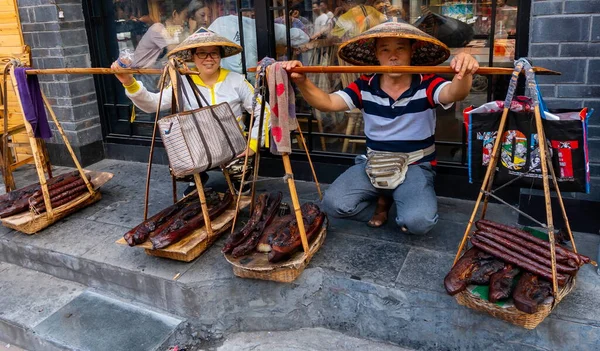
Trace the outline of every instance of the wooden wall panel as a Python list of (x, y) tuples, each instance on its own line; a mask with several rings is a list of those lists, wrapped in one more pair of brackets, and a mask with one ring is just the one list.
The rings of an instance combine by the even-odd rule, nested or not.
[[(17, 0), (0, 0), (0, 61), (3, 67), (5, 62), (11, 58), (17, 58), (27, 66), (31, 66), (31, 60), (30, 49), (24, 43), (17, 4)], [(23, 125), (23, 117), (21, 108), (16, 99), (10, 78), (9, 77), (8, 88), (8, 121), (9, 129)], [(16, 154), (17, 162), (32, 155), (30, 147), (18, 147), (14, 149)], [(17, 143), (28, 143), (28, 138), (25, 131), (13, 137), (13, 141)], [(0, 132), (2, 132), (4, 127), (4, 121), (0, 118)], [(0, 106), (0, 117), (4, 118), (3, 106)]]

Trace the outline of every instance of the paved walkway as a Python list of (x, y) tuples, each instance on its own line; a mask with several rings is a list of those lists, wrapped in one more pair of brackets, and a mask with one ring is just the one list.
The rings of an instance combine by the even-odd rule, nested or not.
[[(114, 244), (124, 233), (142, 221), (146, 164), (110, 160), (104, 160), (88, 168), (115, 173), (115, 177), (102, 188), (103, 200), (65, 219), (34, 236), (29, 236), (0, 227), (0, 261), (37, 271), (134, 302), (153, 310), (163, 311), (186, 322), (173, 341), (218, 340), (240, 332), (287, 331), (303, 328), (325, 328), (358, 338), (388, 342), (412, 349), (434, 350), (490, 348), (508, 350), (550, 349), (559, 350), (595, 350), (600, 342), (600, 278), (590, 265), (580, 271), (576, 288), (535, 331), (527, 331), (458, 305), (454, 299), (446, 294), (442, 284), (443, 278), (448, 271), (472, 209), (473, 201), (439, 198), (440, 221), (432, 232), (424, 236), (401, 235), (392, 223), (378, 229), (369, 228), (363, 224), (332, 218), (325, 243), (300, 278), (290, 285), (237, 278), (221, 255), (222, 239), (195, 261), (186, 263), (148, 256), (140, 249)], [(155, 213), (172, 202), (171, 183), (166, 166), (153, 166), (149, 213)], [(600, 238), (597, 234), (575, 233), (578, 246), (583, 254), (595, 256)], [(506, 224), (516, 223), (516, 214), (502, 205), (490, 204), (487, 217)], [(317, 200), (317, 194), (313, 182), (296, 182), (301, 202)], [(258, 183), (258, 191), (288, 190), (282, 179)], [(36, 175), (30, 170), (19, 170), (16, 177), (20, 186), (32, 183)], [(220, 175), (212, 172), (208, 185), (217, 188), (225, 186)], [(179, 193), (186, 185), (179, 183)]]

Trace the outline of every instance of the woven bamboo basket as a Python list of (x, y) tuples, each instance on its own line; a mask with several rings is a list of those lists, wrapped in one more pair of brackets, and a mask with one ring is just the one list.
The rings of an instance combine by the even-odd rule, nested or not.
[(325, 239), (327, 232), (328, 220), (326, 219), (319, 233), (310, 244), (309, 252), (306, 254), (302, 251), (295, 253), (289, 260), (279, 263), (272, 263), (268, 262), (268, 254), (255, 252), (255, 253), (238, 258), (234, 258), (229, 254), (224, 255), (226, 259), (233, 267), (233, 272), (237, 277), (254, 279), (267, 280), (288, 283), (293, 282), (304, 270), (314, 255), (321, 247)]
[(30, 212), (25, 212), (1, 219), (2, 225), (29, 235), (35, 234), (65, 217), (86, 207), (98, 201), (102, 198), (99, 188), (113, 177), (112, 173), (107, 172), (89, 171), (84, 172), (91, 177), (90, 181), (95, 191), (93, 195), (88, 192), (86, 192), (70, 202), (54, 209), (54, 214), (52, 218), (48, 218), (47, 213), (38, 214)]
[[(231, 227), (235, 213), (235, 204), (232, 203), (220, 216), (211, 220), (212, 235), (209, 235), (205, 225), (196, 229), (188, 235), (180, 240), (162, 249), (152, 249), (152, 244), (149, 239), (145, 242), (133, 247), (144, 248), (147, 255), (161, 257), (184, 262), (190, 262), (194, 260), (209, 248), (226, 231)], [(250, 198), (246, 196), (242, 196), (240, 208), (244, 208), (248, 206), (250, 202)], [(119, 238), (116, 243), (122, 245), (128, 245), (124, 238)], [(198, 196), (195, 191), (187, 196)], [(179, 201), (183, 201), (182, 197)], [(221, 197), (225, 194), (220, 194)]]
[(496, 318), (506, 321), (510, 323), (530, 330), (535, 328), (547, 317), (563, 298), (571, 292), (575, 286), (576, 281), (576, 277), (574, 276), (568, 280), (564, 286), (559, 288), (558, 295), (550, 302), (542, 304), (538, 307), (538, 311), (534, 314), (530, 314), (520, 311), (515, 306), (507, 307), (503, 307), (475, 295), (467, 290), (460, 292), (454, 296), (459, 304), (478, 311), (485, 312)]

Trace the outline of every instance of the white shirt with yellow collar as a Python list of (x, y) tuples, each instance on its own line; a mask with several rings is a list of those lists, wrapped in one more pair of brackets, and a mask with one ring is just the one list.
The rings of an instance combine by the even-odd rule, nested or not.
[[(212, 105), (227, 102), (230, 106), (239, 123), (241, 128), (245, 128), (242, 118), (243, 109), (252, 114), (252, 101), (254, 94), (254, 89), (244, 76), (238, 73), (232, 72), (224, 68), (220, 68), (219, 76), (216, 83), (211, 87), (205, 84), (199, 76), (192, 76), (193, 81), (198, 87), (201, 93), (208, 101)], [(150, 113), (155, 112), (159, 101), (159, 93), (153, 93), (148, 91), (144, 86), (142, 82), (136, 81), (129, 86), (125, 86), (126, 90), (126, 94), (133, 102), (136, 106), (145, 112)], [(187, 101), (184, 94), (184, 110), (190, 110), (199, 108), (193, 92), (186, 79), (184, 79), (183, 84), (191, 101)], [(268, 135), (270, 116), (270, 107), (266, 104), (264, 125), (263, 126), (263, 135), (261, 145), (268, 147)], [(164, 90), (161, 105), (161, 110), (170, 110), (172, 102), (172, 87), (170, 86)], [(256, 122), (251, 133), (252, 139), (250, 145), (251, 149), (257, 151), (257, 139), (259, 126)], [(260, 116), (260, 109), (262, 96), (258, 96), (254, 115), (257, 120)]]

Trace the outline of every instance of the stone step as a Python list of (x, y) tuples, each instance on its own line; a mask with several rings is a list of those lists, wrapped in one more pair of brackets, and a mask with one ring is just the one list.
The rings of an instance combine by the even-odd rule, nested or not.
[[(409, 348), (429, 350), (450, 349), (494, 349), (513, 350), (530, 349), (532, 345), (544, 349), (567, 349), (575, 343), (582, 349), (593, 349), (600, 341), (600, 295), (595, 293), (600, 285), (593, 267), (584, 266), (578, 276), (578, 286), (533, 333), (458, 305), (444, 290), (442, 282), (450, 267), (474, 205), (473, 201), (438, 198), (439, 222), (432, 232), (422, 236), (400, 235), (392, 219), (385, 227), (374, 229), (354, 222), (332, 218), (325, 243), (299, 278), (290, 284), (236, 278), (220, 251), (224, 240), (218, 241), (195, 261), (187, 263), (147, 256), (143, 250), (115, 244), (123, 234), (141, 221), (144, 181), (137, 175), (146, 173), (146, 165), (110, 160), (90, 168), (115, 172), (115, 177), (103, 190), (103, 199), (96, 204), (70, 216), (36, 235), (25, 235), (0, 227), (0, 260), (67, 280), (152, 310), (165, 311), (186, 320), (185, 335), (196, 335), (197, 340), (217, 340), (239, 332), (288, 331), (306, 328), (322, 327), (360, 338), (389, 342)], [(155, 166), (149, 212), (154, 213), (171, 203), (170, 179), (167, 167)], [(486, 217), (509, 224), (516, 222), (516, 213), (496, 204), (489, 204)], [(594, 234), (576, 233), (577, 245), (586, 255), (595, 255), (600, 237)], [(297, 182), (303, 202), (315, 198), (314, 184)], [(260, 191), (284, 190), (286, 185), (280, 181), (260, 183)]]
[(124, 350), (166, 350), (182, 320), (114, 299), (90, 290), (80, 284), (14, 265), (0, 262), (0, 335), (0, 339), (28, 350), (52, 351), (69, 349), (84, 350)]

